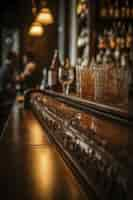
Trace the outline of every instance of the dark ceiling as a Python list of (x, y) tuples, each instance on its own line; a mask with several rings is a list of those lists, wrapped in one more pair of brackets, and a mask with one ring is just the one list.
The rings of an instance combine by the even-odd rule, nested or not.
[[(31, 6), (33, 0), (3, 0), (2, 4), (1, 5), (2, 11), (9, 10), (15, 10), (13, 11), (19, 10), (23, 8), (27, 9), (28, 4), (29, 5)], [(48, 5), (56, 4), (54, 3), (56, 2), (57, 4), (57, 0), (48, 0), (46, 1)], [(38, 6), (42, 0), (34, 0), (35, 5)]]
[[(25, 23), (29, 22), (30, 23), (32, 16), (32, 8), (31, 10), (32, 4), (32, 0), (3, 0), (1, 7), (0, 17), (1, 16), (0, 21), (3, 26), (3, 24), (8, 25), (19, 25), (21, 21), (22, 24)], [(54, 8), (57, 3), (57, 0), (47, 0), (47, 5), (52, 8)], [(35, 3), (38, 8), (39, 5), (41, 0), (34, 0)]]
[(0, 11), (1, 19), (1, 24), (4, 25), (12, 25), (16, 26), (17, 25), (21, 22), (22, 23), (26, 21), (29, 16), (31, 16), (31, 1), (29, 0), (4, 0), (1, 6), (1, 13)]
[(12, 1), (8, 0), (4, 0), (2, 3), (1, 8), (2, 6), (2, 12), (7, 11), (13, 10), (14, 11), (20, 8), (21, 7), (19, 7), (22, 1), (26, 1), (24, 0), (10, 0)]

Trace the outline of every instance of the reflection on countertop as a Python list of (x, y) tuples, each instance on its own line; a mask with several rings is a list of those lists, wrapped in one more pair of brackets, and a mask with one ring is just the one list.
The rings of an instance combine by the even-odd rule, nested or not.
[(32, 113), (32, 112), (24, 110), (22, 105), (20, 103), (16, 103), (13, 109), (6, 128), (4, 133), (0, 141), (0, 155), (1, 159), (0, 170), (0, 193), (4, 200), (14, 199), (18, 200), (30, 200), (28, 199), (37, 200), (57, 200), (61, 199), (66, 200), (75, 200), (86, 199), (95, 200), (95, 196), (92, 191), (88, 192), (88, 198), (85, 194), (80, 187), (72, 173), (63, 160), (57, 151), (55, 147), (49, 140), (45, 131), (37, 120)]
[(99, 137), (106, 140), (110, 143), (116, 145), (114, 144), (127, 145), (128, 143), (128, 139), (129, 129), (128, 127), (118, 123), (111, 120), (105, 119), (95, 116), (96, 115), (86, 113), (73, 108), (67, 105), (52, 98), (52, 97), (45, 96), (44, 95), (43, 100), (47, 106), (48, 105), (51, 109), (55, 109), (56, 112), (62, 117), (64, 116), (69, 119), (70, 118), (74, 116), (76, 117), (77, 113), (79, 115), (80, 113), (80, 119), (78, 122), (78, 126), (80, 125), (85, 129), (91, 130)]

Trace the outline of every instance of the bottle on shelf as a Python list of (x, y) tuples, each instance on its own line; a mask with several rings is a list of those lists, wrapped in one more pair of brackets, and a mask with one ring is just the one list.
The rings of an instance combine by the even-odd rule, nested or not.
[(113, 17), (114, 15), (114, 10), (115, 12), (112, 1), (110, 0), (108, 2), (108, 10), (107, 14), (109, 14), (106, 16)]
[(121, 76), (122, 81), (121, 88), (121, 97), (127, 104), (128, 100), (128, 84), (130, 81), (129, 66), (129, 58), (127, 53), (125, 51), (123, 54), (122, 52), (121, 59), (121, 74), (122, 78)]
[(119, 46), (117, 46), (114, 52), (114, 60), (116, 64), (116, 67), (118, 67), (120, 62), (120, 56), (121, 54)]
[(131, 11), (130, 7), (129, 0), (126, 0), (125, 5), (126, 3), (126, 17), (129, 18), (130, 18), (130, 11)]
[(93, 70), (95, 67), (96, 63), (94, 57), (91, 61), (89, 66), (87, 60), (87, 59), (86, 57), (86, 62), (82, 62), (81, 60), (80, 75), (80, 97), (87, 99), (93, 99), (94, 97), (94, 70)]
[(129, 49), (132, 47), (133, 43), (133, 28), (131, 24), (128, 26), (128, 30), (126, 36), (126, 48)]
[(59, 84), (57, 83), (59, 83), (58, 80), (58, 71), (61, 64), (60, 65), (59, 53), (57, 49), (54, 51), (54, 54), (50, 67), (48, 71), (48, 88), (52, 90), (57, 90)]
[(89, 43), (88, 39), (89, 41), (88, 34), (88, 28), (87, 27), (83, 27), (80, 33), (77, 41), (77, 45), (79, 48), (84, 46), (88, 45), (88, 41)]
[(125, 39), (126, 33), (126, 27), (124, 23), (123, 23), (120, 30), (119, 29), (121, 37), (120, 43), (120, 47), (122, 51), (125, 51), (126, 45), (126, 37)]
[(80, 0), (77, 6), (77, 14), (85, 13), (88, 9), (88, 4), (87, 0)]
[(126, 16), (126, 7), (125, 0), (122, 0), (121, 5), (121, 18), (125, 18)]
[[(133, 63), (133, 25), (131, 21), (133, 14), (133, 1), (127, 0), (103, 0), (101, 4), (100, 11), (100, 16), (111, 19), (108, 21), (103, 21), (103, 30), (101, 26), (100, 27), (97, 34), (97, 40), (96, 59), (97, 65), (100, 69), (95, 70), (97, 75), (97, 82), (95, 82), (96, 87), (95, 90), (96, 91), (95, 96), (102, 98), (102, 89), (99, 89), (98, 83), (103, 79), (105, 84), (104, 85), (105, 96), (103, 96), (108, 98), (109, 95), (113, 97), (115, 102), (118, 100), (118, 97), (122, 97), (124, 103), (124, 98), (126, 99), (127, 86), (130, 78), (130, 86), (131, 84), (131, 80), (130, 75), (133, 74), (133, 69), (131, 70)], [(99, 78), (101, 71), (104, 73), (105, 77)], [(123, 97), (121, 96), (123, 92)]]
[(107, 15), (107, 9), (105, 1), (102, 1), (102, 4), (100, 12), (100, 16), (102, 17), (106, 17)]
[(45, 90), (43, 89), (47, 88), (47, 68), (44, 68), (43, 71), (43, 77), (40, 85), (40, 89)]
[(87, 20), (88, 16), (88, 2), (85, 0), (81, 0), (79, 3), (77, 10), (77, 13), (81, 21)]
[(101, 49), (104, 49), (102, 50), (106, 49), (106, 43), (105, 36), (101, 34), (100, 36), (99, 34), (98, 41), (98, 47), (99, 51)]
[(114, 50), (116, 47), (116, 36), (113, 30), (112, 30), (110, 35), (109, 36), (108, 40), (109, 38), (109, 45), (112, 50)]
[(119, 21), (118, 23), (114, 23), (113, 30), (114, 28), (116, 39), (116, 48), (120, 48), (121, 38), (120, 32), (121, 26), (121, 22)]
[(115, 18), (119, 18), (120, 16), (119, 2), (120, 1), (116, 0), (115, 1), (114, 7), (115, 5), (114, 10), (114, 16)]
[(99, 51), (96, 56), (96, 60), (97, 64), (102, 64), (103, 63), (103, 59), (104, 51), (103, 50), (99, 50)]

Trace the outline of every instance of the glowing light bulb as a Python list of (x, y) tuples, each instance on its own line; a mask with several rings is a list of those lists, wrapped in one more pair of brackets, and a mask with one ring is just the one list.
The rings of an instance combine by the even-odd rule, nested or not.
[(44, 30), (41, 24), (37, 22), (34, 22), (30, 28), (29, 33), (30, 36), (42, 36), (44, 32)]
[(52, 24), (54, 22), (52, 14), (48, 8), (42, 8), (36, 18), (36, 21), (44, 25)]

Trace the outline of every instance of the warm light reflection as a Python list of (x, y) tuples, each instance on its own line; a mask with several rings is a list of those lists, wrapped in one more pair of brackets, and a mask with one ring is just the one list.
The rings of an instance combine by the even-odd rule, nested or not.
[(42, 129), (40, 125), (37, 123), (36, 124), (34, 120), (30, 120), (29, 123), (28, 130), (29, 128), (29, 134), (30, 132), (29, 137), (31, 138), (29, 138), (32, 144), (44, 144), (44, 138), (42, 133)]
[(35, 183), (35, 189), (41, 194), (45, 194), (49, 196), (52, 192), (54, 190), (55, 180), (55, 176), (54, 167), (55, 165), (52, 152), (50, 151), (49, 146), (47, 149), (47, 147), (42, 149), (36, 150), (34, 152), (34, 156), (32, 162), (32, 174), (33, 180)]
[(38, 22), (44, 25), (52, 24), (54, 22), (52, 14), (48, 8), (42, 8), (39, 14), (37, 15), (36, 20)]
[(32, 179), (32, 183), (34, 187), (35, 193), (37, 195), (36, 199), (47, 199), (45, 200), (52, 199), (65, 199), (65, 197), (68, 199), (80, 199), (79, 196), (79, 191), (80, 191), (75, 180), (70, 171), (68, 172), (68, 168), (63, 164), (63, 160), (59, 157), (56, 151), (48, 145), (43, 146), (39, 147), (32, 149), (32, 150), (29, 155), (28, 160), (30, 160), (30, 172), (29, 170), (30, 175), (30, 179)]
[[(81, 126), (87, 130), (91, 129), (97, 136), (104, 139), (108, 141), (109, 139), (110, 143), (117, 144), (127, 144), (128, 142), (128, 131), (127, 127), (120, 125), (122, 124), (114, 123), (112, 125), (112, 121), (94, 116), (95, 115), (91, 115), (81, 112), (80, 114), (80, 118), (79, 123)], [(55, 100), (53, 101), (50, 97), (48, 98), (47, 99), (47, 105), (48, 105), (54, 108), (59, 112), (67, 114), (69, 116), (76, 116), (79, 114), (77, 113), (76, 115), (76, 110), (74, 110), (74, 108), (69, 107), (62, 103)], [(89, 135), (89, 130), (88, 132)]]
[(97, 118), (93, 117), (92, 116), (90, 124), (90, 128), (95, 132), (97, 132), (96, 119)]
[(42, 26), (40, 26), (42, 25), (37, 22), (34, 22), (30, 28), (29, 33), (30, 36), (42, 36), (44, 32), (44, 30)]
[[(128, 142), (128, 138), (127, 135), (128, 135), (127, 130), (128, 132), (127, 128), (122, 126), (118, 124), (112, 125), (112, 121), (101, 119), (94, 117), (90, 115), (88, 115), (84, 113), (81, 114), (80, 124), (86, 129), (90, 129), (94, 131), (97, 135), (98, 136), (105, 139), (110, 141), (110, 143), (117, 144), (126, 143)], [(126, 132), (127, 134), (125, 134)]]
[(14, 106), (13, 109), (13, 118), (12, 122), (13, 134), (13, 141), (14, 143), (18, 143), (20, 138), (19, 132), (20, 120), (20, 112), (17, 106)]

